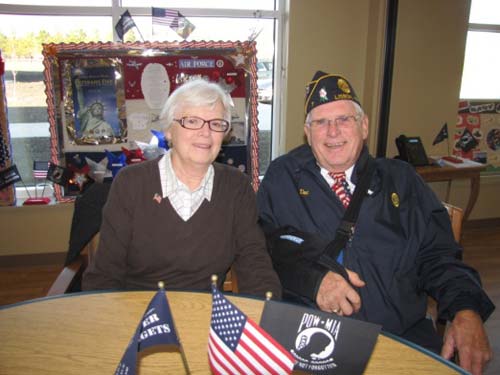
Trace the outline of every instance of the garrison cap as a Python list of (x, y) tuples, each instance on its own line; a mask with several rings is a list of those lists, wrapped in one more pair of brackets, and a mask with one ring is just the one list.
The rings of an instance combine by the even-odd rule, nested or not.
[(341, 100), (350, 100), (355, 102), (361, 106), (361, 104), (351, 84), (343, 77), (339, 75), (326, 73), (321, 71), (317, 71), (311, 82), (308, 83), (306, 87), (305, 114), (309, 113), (314, 108), (325, 103)]

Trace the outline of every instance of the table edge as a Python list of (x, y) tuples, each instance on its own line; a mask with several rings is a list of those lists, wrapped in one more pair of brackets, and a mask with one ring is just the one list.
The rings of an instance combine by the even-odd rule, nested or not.
[[(81, 297), (89, 295), (93, 295), (136, 292), (141, 293), (154, 293), (156, 290), (123, 290), (109, 289), (107, 290), (102, 290), (84, 291), (73, 293), (63, 294), (27, 300), (8, 305), (0, 306), (0, 311), (27, 305), (59, 299)], [(379, 334), (418, 351), (427, 356), (441, 363), (463, 375), (468, 375), (470, 374), (454, 363), (445, 359), (439, 355), (403, 338), (389, 332), (381, 330)], [(265, 298), (261, 298), (251, 295), (228, 293), (224, 293), (225, 296), (230, 297), (250, 299), (257, 301), (265, 302)], [(166, 289), (165, 292), (173, 292), (207, 294), (211, 294), (211, 291), (199, 290), (171, 289)], [(298, 305), (287, 301), (279, 301), (279, 302), (296, 306)]]
[(466, 375), (470, 375), (470, 373), (466, 371), (462, 368), (456, 364), (429, 350), (416, 344), (401, 337), (386, 331), (381, 330), (380, 334), (386, 337), (396, 341), (407, 346), (424, 354), (445, 365), (456, 371), (460, 374)]

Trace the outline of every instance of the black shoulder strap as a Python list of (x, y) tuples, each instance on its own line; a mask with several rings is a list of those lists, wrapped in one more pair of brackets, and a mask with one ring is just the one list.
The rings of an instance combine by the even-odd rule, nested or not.
[(353, 196), (340, 224), (336, 231), (335, 239), (329, 243), (317, 262), (340, 274), (348, 281), (348, 276), (344, 268), (336, 260), (341, 250), (344, 249), (347, 242), (352, 236), (361, 206), (363, 199), (368, 193), (372, 176), (375, 169), (375, 163), (373, 158), (369, 157), (364, 170), (354, 192)]

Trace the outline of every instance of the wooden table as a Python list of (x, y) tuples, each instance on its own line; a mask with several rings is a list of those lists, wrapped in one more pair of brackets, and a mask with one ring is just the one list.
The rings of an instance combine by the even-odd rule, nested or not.
[[(113, 374), (154, 292), (115, 292), (111, 293), (82, 293), (38, 300), (0, 309), (0, 374)], [(211, 310), (211, 295), (207, 293), (177, 292), (168, 291), (167, 295), (176, 327), (186, 355), (192, 374), (209, 374), (207, 347)], [(449, 362), (434, 357), (381, 334), (364, 374), (460, 374)], [(141, 375), (156, 374), (184, 374), (181, 356), (178, 352), (155, 351), (141, 358), (139, 365)], [(255, 321), (259, 322), (264, 302), (260, 300), (230, 296), (230, 300)]]
[(486, 166), (463, 167), (459, 168), (448, 166), (428, 165), (430, 166), (424, 166), (416, 167), (417, 173), (427, 182), (438, 182), (447, 181), (448, 183), (446, 194), (445, 202), (449, 202), (449, 199), (452, 180), (461, 179), (470, 179), (470, 190), (468, 202), (464, 214), (464, 220), (467, 220), (478, 198), (480, 186), (480, 172), (485, 170)]

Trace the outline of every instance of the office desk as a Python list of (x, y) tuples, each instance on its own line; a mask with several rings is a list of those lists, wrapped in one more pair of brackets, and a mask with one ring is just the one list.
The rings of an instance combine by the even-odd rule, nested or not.
[[(154, 292), (115, 292), (113, 293), (77, 294), (38, 300), (0, 310), (0, 374), (113, 374)], [(176, 327), (192, 374), (209, 374), (207, 347), (211, 310), (211, 295), (207, 293), (173, 292), (168, 291), (167, 295)], [(438, 360), (413, 348), (380, 334), (365, 374), (457, 374), (456, 370), (446, 362)], [(140, 375), (159, 374), (184, 374), (180, 353), (155, 351), (143, 357), (140, 362)], [(264, 301), (239, 297), (228, 298), (255, 321), (259, 323)]]
[(456, 168), (451, 166), (444, 166), (430, 165), (428, 166), (415, 167), (417, 172), (426, 182), (440, 182), (447, 181), (448, 183), (446, 194), (445, 202), (449, 202), (449, 198), (452, 180), (461, 179), (470, 179), (470, 190), (468, 202), (464, 212), (464, 220), (467, 220), (478, 198), (480, 186), (480, 172), (485, 170), (486, 166), (480, 166)]

